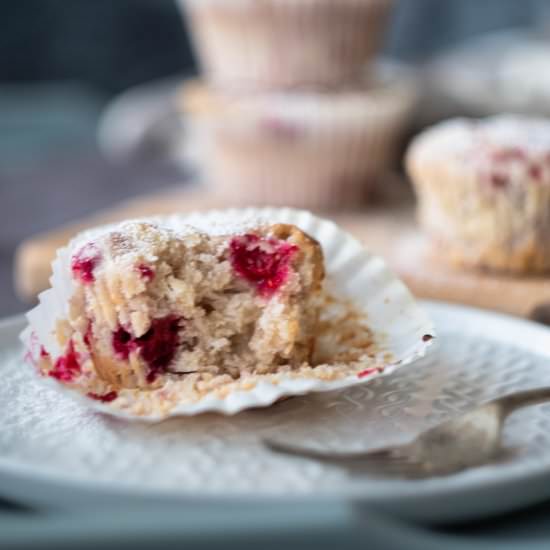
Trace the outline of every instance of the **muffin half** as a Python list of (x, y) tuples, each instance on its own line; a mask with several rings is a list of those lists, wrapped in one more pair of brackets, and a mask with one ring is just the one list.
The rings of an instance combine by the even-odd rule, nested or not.
[(116, 399), (119, 389), (138, 388), (144, 391), (158, 388), (191, 375), (193, 385), (210, 382), (216, 377), (223, 381), (249, 374), (273, 373), (282, 368), (291, 369), (312, 360), (324, 273), (322, 252), (318, 244), (295, 226), (280, 224), (248, 228), (244, 231), (220, 235), (208, 235), (191, 227), (179, 232), (148, 222), (128, 222), (72, 249), (70, 280), (73, 288), (66, 318), (58, 319), (54, 347), (42, 347), (37, 366), (41, 373), (82, 391), (92, 398), (110, 401)]

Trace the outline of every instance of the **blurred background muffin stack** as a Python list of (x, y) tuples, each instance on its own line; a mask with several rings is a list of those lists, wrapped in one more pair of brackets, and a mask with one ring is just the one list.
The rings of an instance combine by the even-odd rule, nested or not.
[[(0, 246), (0, 305), (6, 315), (26, 308), (13, 291), (29, 302), (47, 286), (55, 250), (86, 227), (128, 218), (231, 206), (272, 204), (309, 208), (335, 220), (385, 259), (418, 296), (485, 307), (550, 322), (549, 233), (550, 115), (550, 13), (548, 0), (490, 0), (192, 0), (120, 0), (116, 2), (29, 0), (4, 5), (6, 54), (0, 61), (0, 213), (4, 212)], [(434, 123), (438, 126), (413, 140), (407, 156), (407, 139)], [(441, 122), (458, 117), (469, 121)], [(407, 175), (400, 170), (406, 159)]]
[(219, 198), (231, 204), (280, 205), (327, 210), (363, 205), (377, 179), (395, 165), (402, 135), (415, 101), (415, 90), (411, 79), (401, 67), (375, 60), (391, 13), (392, 0), (179, 0), (190, 22), (195, 48), (205, 76), (184, 86), (178, 102), (187, 125), (185, 146), (198, 150), (202, 178)]

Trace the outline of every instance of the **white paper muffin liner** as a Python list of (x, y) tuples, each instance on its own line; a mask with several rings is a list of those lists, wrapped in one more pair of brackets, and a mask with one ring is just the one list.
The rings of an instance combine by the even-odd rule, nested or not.
[[(170, 416), (191, 415), (206, 412), (233, 414), (248, 408), (269, 406), (283, 397), (336, 390), (371, 381), (379, 376), (386, 376), (424, 356), (435, 336), (434, 327), (404, 284), (391, 273), (382, 259), (371, 254), (353, 237), (330, 221), (318, 218), (305, 210), (267, 208), (215, 211), (153, 219), (176, 230), (184, 225), (192, 225), (209, 233), (221, 223), (248, 220), (294, 224), (319, 241), (324, 251), (327, 276), (327, 291), (340, 299), (352, 301), (356, 309), (365, 314), (377, 345), (378, 353), (372, 358), (364, 357), (354, 365), (353, 373), (340, 378), (325, 380), (309, 374), (302, 376), (297, 372), (257, 375), (249, 389), (234, 388), (224, 396), (214, 390), (195, 402), (183, 402), (165, 413), (147, 413), (147, 399), (156, 398), (153, 391), (139, 393), (140, 414), (136, 414), (135, 402), (123, 407), (118, 406), (93, 400), (51, 378), (40, 378), (46, 383), (55, 385), (66, 394), (86, 402), (89, 407), (123, 418), (157, 421)], [(53, 335), (57, 320), (67, 318), (68, 302), (73, 290), (70, 266), (71, 250), (110, 228), (106, 226), (80, 234), (68, 247), (60, 249), (53, 264), (52, 287), (40, 295), (39, 304), (27, 314), (29, 325), (21, 335), (28, 352), (37, 360), (41, 343), (54, 356), (62, 352)], [(341, 368), (349, 371), (349, 365), (333, 366), (336, 371)], [(372, 367), (373, 371), (366, 376), (357, 376)], [(124, 392), (133, 390), (121, 390), (122, 397), (126, 399)]]
[(196, 149), (203, 179), (220, 196), (233, 205), (273, 205), (325, 210), (364, 203), (376, 182), (396, 164), (397, 153), (416, 101), (416, 87), (406, 71), (382, 64), (370, 83), (361, 88), (334, 93), (309, 92), (258, 94), (247, 96), (219, 93), (196, 84), (188, 86), (182, 101), (191, 135), (200, 141)]
[(278, 0), (260, 2), (245, 0), (180, 0), (180, 4), (189, 16), (196, 49), (209, 81), (223, 89), (262, 90), (318, 86), (338, 87), (360, 78), (364, 66), (378, 51), (393, 0)]

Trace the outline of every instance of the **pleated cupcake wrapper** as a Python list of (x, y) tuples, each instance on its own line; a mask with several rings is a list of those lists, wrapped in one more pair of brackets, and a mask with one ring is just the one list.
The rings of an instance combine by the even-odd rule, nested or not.
[[(322, 125), (305, 117), (303, 121), (294, 121), (298, 128), (298, 136), (279, 139), (264, 133), (252, 113), (248, 122), (245, 113), (241, 118), (229, 116), (210, 122), (198, 115), (192, 124), (198, 129), (196, 133), (202, 141), (202, 147), (197, 157), (204, 181), (213, 187), (214, 191), (232, 205), (273, 205), (317, 209), (328, 209), (361, 204), (377, 180), (390, 169), (414, 103), (414, 94), (402, 94), (386, 100), (388, 104), (373, 104), (372, 112), (359, 112), (354, 120), (343, 121), (335, 111), (332, 124)], [(248, 130), (241, 126), (251, 124)]]
[[(265, 2), (214, 0), (179, 0), (190, 16), (195, 45), (209, 80), (222, 88), (252, 90), (280, 89), (299, 86), (337, 86), (360, 79), (365, 65), (377, 52), (393, 0), (340, 0), (333, 2), (314, 0), (272, 0)], [(338, 9), (342, 10), (343, 3), (347, 12), (354, 10), (354, 15), (344, 15), (346, 22), (339, 21)]]
[[(416, 164), (410, 155), (408, 171), (417, 193), (420, 223), (433, 242), (436, 253), (452, 264), (480, 269), (488, 269), (505, 273), (527, 274), (546, 273), (550, 270), (550, 246), (546, 229), (550, 226), (550, 190), (547, 185), (538, 181), (524, 181), (521, 190), (507, 189), (492, 189), (487, 181), (458, 169), (449, 169), (442, 158)], [(468, 206), (469, 212), (475, 212), (475, 225), (470, 218), (461, 214), (464, 210), (464, 205)]]
[(319, 154), (316, 160), (300, 153), (300, 142), (293, 147), (288, 158), (283, 154), (266, 153), (258, 156), (235, 155), (232, 150), (224, 151), (223, 144), (211, 144), (214, 149), (205, 154), (204, 179), (214, 187), (216, 192), (236, 204), (273, 204), (315, 209), (326, 209), (356, 205), (362, 202), (379, 176), (389, 169), (390, 151), (394, 149), (402, 132), (403, 120), (388, 120), (365, 125), (363, 131), (315, 137), (319, 142)]
[[(50, 289), (39, 294), (39, 305), (27, 313), (28, 326), (21, 335), (23, 342), (28, 344), (33, 340), (37, 341), (54, 356), (60, 355), (64, 352), (61, 348), (55, 335), (57, 320), (62, 320), (68, 318), (69, 297), (73, 294), (74, 286), (71, 276), (71, 247), (64, 247), (59, 249), (52, 264), (52, 274), (50, 278)], [(40, 349), (35, 346), (31, 347), (27, 345), (27, 349), (33, 353), (33, 358), (36, 362), (40, 357)]]
[[(324, 250), (328, 292), (339, 298), (352, 300), (356, 308), (365, 313), (380, 350), (374, 358), (366, 358), (357, 364), (357, 372), (340, 379), (329, 380), (307, 377), (299, 378), (293, 372), (256, 376), (254, 387), (232, 391), (222, 397), (215, 390), (195, 402), (183, 401), (171, 410), (159, 412), (158, 404), (147, 400), (161, 400), (159, 392), (119, 391), (125, 406), (99, 402), (87, 398), (84, 394), (51, 378), (40, 378), (46, 383), (55, 385), (66, 395), (79, 399), (95, 409), (122, 418), (158, 421), (170, 416), (191, 415), (206, 412), (233, 414), (248, 408), (267, 406), (284, 397), (336, 390), (373, 380), (379, 376), (386, 376), (424, 356), (433, 341), (434, 327), (403, 283), (390, 272), (382, 259), (371, 254), (354, 238), (330, 221), (319, 218), (306, 211), (290, 209), (258, 208), (206, 212), (151, 219), (177, 231), (185, 225), (192, 225), (211, 234), (214, 227), (223, 227), (224, 222), (231, 223), (252, 220), (259, 222), (295, 224), (320, 242)], [(115, 226), (106, 226), (80, 234), (68, 247), (60, 250), (53, 265), (52, 288), (42, 293), (39, 298), (39, 303), (27, 316), (29, 326), (22, 335), (25, 346), (36, 349), (36, 338), (51, 354), (61, 353), (53, 335), (58, 320), (66, 318), (68, 302), (73, 291), (70, 269), (70, 255), (84, 243)], [(374, 369), (368, 376), (358, 377), (357, 373), (370, 368)]]

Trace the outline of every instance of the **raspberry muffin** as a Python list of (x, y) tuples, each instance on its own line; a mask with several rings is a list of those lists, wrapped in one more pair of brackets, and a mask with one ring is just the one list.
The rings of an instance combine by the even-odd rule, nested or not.
[(224, 89), (264, 90), (308, 86), (336, 87), (357, 80), (364, 66), (378, 50), (392, 4), (390, 0), (180, 0), (190, 18), (197, 51), (204, 67), (209, 81)]
[(71, 247), (71, 264), (66, 276), (72, 290), (66, 316), (57, 320), (53, 345), (35, 341), (32, 345), (42, 345), (37, 365), (41, 373), (101, 401), (117, 401), (121, 390), (147, 391), (178, 384), (179, 391), (189, 390), (238, 379), (244, 375), (272, 373), (282, 368), (292, 370), (312, 359), (324, 272), (322, 252), (318, 243), (294, 226), (285, 224), (263, 225), (228, 234), (206, 234), (191, 227), (176, 231), (160, 224), (148, 222), (128, 222), (83, 242), (80, 238)]
[(427, 130), (414, 140), (407, 154), (406, 165), (418, 195), (420, 223), (438, 244), (442, 254), (455, 264), (518, 274), (541, 273), (550, 271), (550, 138), (550, 119), (513, 116), (499, 116), (481, 120), (458, 119), (445, 122)]
[(254, 94), (240, 94), (222, 93), (197, 82), (186, 86), (181, 97), (181, 107), (191, 130), (199, 142), (199, 159), (202, 163), (204, 181), (230, 204), (278, 205), (327, 210), (364, 203), (377, 179), (397, 163), (397, 152), (416, 99), (414, 84), (399, 71), (391, 69), (367, 78), (363, 86), (334, 93), (306, 92)]

